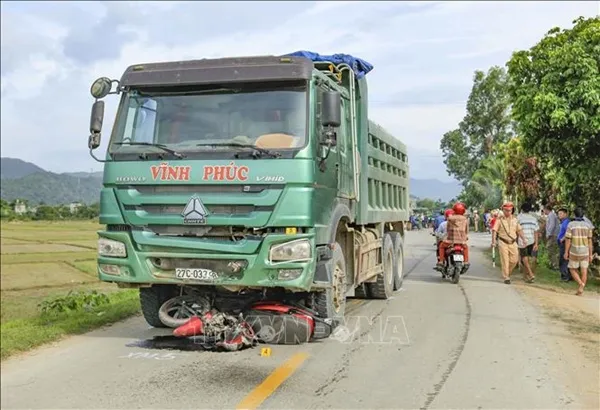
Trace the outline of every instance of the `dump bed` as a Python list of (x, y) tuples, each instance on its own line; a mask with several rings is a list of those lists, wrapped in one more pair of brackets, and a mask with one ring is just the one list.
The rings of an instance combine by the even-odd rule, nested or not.
[(356, 221), (361, 224), (374, 223), (388, 221), (407, 221), (409, 216), (409, 171), (406, 145), (371, 120), (367, 121), (367, 132), (359, 132), (358, 137), (359, 150), (361, 158), (360, 187), (360, 195), (359, 210)]

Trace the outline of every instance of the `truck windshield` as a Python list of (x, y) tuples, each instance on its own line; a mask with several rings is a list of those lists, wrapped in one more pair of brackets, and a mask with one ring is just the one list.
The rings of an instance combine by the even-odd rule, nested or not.
[(139, 90), (129, 92), (125, 97), (118, 116), (117, 125), (110, 144), (110, 153), (117, 154), (157, 152), (150, 144), (159, 144), (181, 153), (187, 153), (211, 151), (239, 151), (240, 144), (254, 146), (273, 151), (296, 150), (303, 147), (306, 142), (307, 126), (307, 93), (305, 87), (267, 89), (244, 89), (222, 88), (206, 90), (178, 91), (157, 91)]

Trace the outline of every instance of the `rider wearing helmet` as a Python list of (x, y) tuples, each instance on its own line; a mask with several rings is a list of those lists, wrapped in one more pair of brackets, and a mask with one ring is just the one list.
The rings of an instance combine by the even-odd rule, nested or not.
[(468, 238), (468, 221), (465, 215), (466, 209), (465, 205), (460, 202), (456, 202), (452, 208), (453, 214), (448, 215), (446, 229), (447, 232), (446, 237), (441, 243), (439, 247), (437, 268), (439, 270), (443, 269), (443, 264), (445, 252), (448, 247), (455, 244), (461, 244), (464, 248), (465, 268), (469, 267)]
[(433, 229), (434, 233), (436, 232), (441, 223), (445, 221), (445, 212), (443, 209), (439, 211), (439, 215), (437, 215), (433, 221)]
[(448, 209), (444, 211), (444, 221), (441, 222), (438, 227), (435, 231), (435, 235), (438, 241), (438, 252), (439, 250), (439, 245), (441, 241), (445, 240), (447, 233), (447, 218), (455, 212), (451, 209)]
[(434, 234), (436, 238), (436, 255), (440, 254), (439, 253), (440, 245), (446, 238), (447, 232), (447, 218), (455, 212), (451, 209), (446, 209), (444, 212), (444, 221), (441, 222), (435, 231)]

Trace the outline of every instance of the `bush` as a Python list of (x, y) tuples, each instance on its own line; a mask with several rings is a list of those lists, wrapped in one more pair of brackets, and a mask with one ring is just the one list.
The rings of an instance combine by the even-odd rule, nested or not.
[(62, 313), (72, 311), (89, 311), (97, 307), (110, 303), (109, 297), (106, 294), (97, 292), (96, 289), (88, 292), (78, 292), (70, 291), (67, 295), (45, 300), (38, 305), (40, 307), (42, 315)]

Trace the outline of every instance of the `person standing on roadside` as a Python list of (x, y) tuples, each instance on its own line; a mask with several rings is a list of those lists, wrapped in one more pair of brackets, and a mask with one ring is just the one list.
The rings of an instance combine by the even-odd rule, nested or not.
[(535, 278), (531, 260), (534, 256), (538, 249), (538, 241), (539, 225), (536, 217), (531, 214), (531, 206), (527, 201), (521, 205), (521, 213), (516, 217), (523, 231), (526, 241), (518, 241), (519, 252), (522, 264), (525, 266), (527, 276), (524, 280), (528, 283), (533, 283)]
[(582, 295), (584, 289), (587, 281), (587, 271), (593, 257), (592, 230), (587, 222), (583, 219), (584, 213), (582, 207), (577, 207), (574, 212), (575, 217), (567, 226), (565, 237), (565, 251), (564, 258), (568, 260), (568, 265), (572, 277), (579, 285), (576, 295)]
[(478, 232), (480, 217), (477, 210), (474, 210), (473, 216), (474, 224), (474, 231), (477, 232)]
[(548, 203), (544, 208), (544, 212), (547, 217), (546, 224), (546, 245), (551, 268), (558, 271), (559, 265), (559, 260), (558, 262), (559, 252), (557, 239), (560, 228), (559, 220), (556, 214), (552, 208)]
[(568, 211), (566, 208), (560, 208), (558, 211), (558, 217), (561, 222), (560, 229), (557, 239), (559, 248), (559, 266), (561, 277), (561, 281), (566, 282), (572, 280), (569, 270), (568, 265), (568, 260), (564, 258), (566, 244), (565, 243), (565, 236), (567, 229), (568, 225), (570, 222)]
[(518, 263), (519, 257), (519, 250), (517, 242), (519, 236), (523, 242), (527, 242), (522, 229), (517, 219), (514, 215), (514, 205), (510, 202), (505, 202), (502, 207), (502, 213), (494, 224), (492, 230), (492, 247), (495, 247), (499, 239), (499, 246), (498, 246), (502, 268), (502, 273), (505, 284), (511, 284), (510, 275)]

